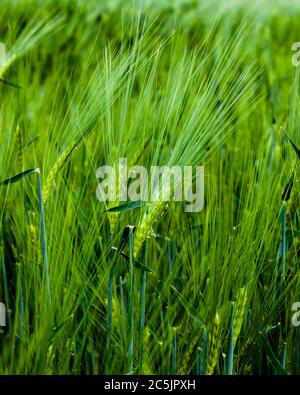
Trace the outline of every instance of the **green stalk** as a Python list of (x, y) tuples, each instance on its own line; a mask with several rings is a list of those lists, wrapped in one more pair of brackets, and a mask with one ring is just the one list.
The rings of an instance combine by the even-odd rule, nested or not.
[(133, 364), (134, 342), (134, 279), (133, 250), (134, 246), (133, 237), (133, 227), (129, 226), (129, 315), (128, 313), (129, 319), (129, 343), (128, 347), (127, 366), (127, 372), (132, 374), (133, 368)]
[(284, 343), (282, 351), (281, 360), (281, 364), (283, 369), (286, 369), (286, 353), (287, 355), (286, 343)]
[[(1, 254), (0, 259), (0, 274), (1, 284), (3, 284), (4, 292), (4, 301), (6, 308), (6, 312), (8, 312), (10, 308), (10, 302), (9, 298), (8, 285), (6, 269), (5, 264), (5, 258), (4, 253), (3, 242), (1, 242), (0, 250)], [(8, 325), (9, 333), (12, 333), (12, 325), (11, 314), (7, 313), (7, 321)], [(1, 236), (1, 240), (3, 240), (2, 234)], [(2, 231), (2, 226), (1, 229)]]
[(171, 370), (171, 374), (175, 375), (177, 370), (177, 332), (175, 328), (174, 337), (173, 335), (172, 350), (172, 359)]
[(111, 268), (109, 276), (108, 296), (108, 300), (107, 317), (107, 326), (106, 345), (106, 349), (109, 350), (110, 344), (110, 339), (112, 324), (112, 311), (113, 291), (113, 285), (114, 277), (113, 268)]
[(200, 375), (201, 373), (201, 367), (200, 352), (200, 347), (197, 347), (196, 352), (196, 375)]
[(234, 352), (234, 305), (232, 304), (231, 310), (230, 327), (229, 342), (228, 353), (226, 359), (226, 374), (228, 375), (232, 375), (233, 373)]
[(141, 279), (140, 292), (140, 312), (139, 333), (139, 359), (138, 357), (139, 365), (139, 373), (141, 373), (143, 368), (143, 346), (144, 346), (143, 342), (144, 338), (145, 316), (146, 294), (146, 289), (147, 273), (148, 272), (144, 271), (141, 273), (142, 281)]
[(283, 202), (282, 209), (282, 252), (282, 258), (280, 272), (280, 293), (282, 293), (284, 285), (285, 274), (286, 268), (286, 257), (287, 247), (286, 228), (286, 206), (285, 202)]

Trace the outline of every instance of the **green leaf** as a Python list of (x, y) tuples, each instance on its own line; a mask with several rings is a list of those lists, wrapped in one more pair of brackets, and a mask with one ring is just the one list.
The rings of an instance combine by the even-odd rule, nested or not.
[[(133, 263), (136, 268), (143, 270), (147, 272), (149, 272), (153, 273), (153, 270), (149, 267), (136, 260), (134, 260)], [(128, 255), (122, 251), (118, 250), (117, 248), (113, 246), (111, 249), (116, 252), (117, 252), (129, 262), (130, 259)]]
[(288, 183), (285, 188), (282, 196), (282, 200), (284, 201), (288, 201), (290, 198), (294, 183), (294, 171), (293, 173), (288, 182)]
[(1, 182), (0, 181), (0, 186), (2, 185), (6, 185), (18, 182), (19, 181), (25, 177), (36, 172), (39, 172), (39, 169), (37, 168), (33, 168), (35, 169), (30, 169), (23, 172), (11, 178), (5, 180)]
[(198, 313), (194, 308), (182, 295), (172, 284), (171, 286), (173, 290), (174, 290), (178, 297), (180, 302), (189, 315), (198, 323), (201, 325), (203, 325), (203, 320), (199, 317)]
[(297, 156), (300, 161), (300, 150), (296, 145), (291, 139), (286, 132), (284, 132), (289, 140), (294, 149)]
[(22, 89), (22, 87), (17, 84), (14, 83), (3, 79), (1, 78), (0, 77), (0, 82), (4, 84), (18, 89)]
[(102, 212), (124, 212), (138, 208), (139, 208), (143, 207), (145, 203), (143, 201), (137, 200), (139, 201), (134, 201), (120, 205), (107, 209), (102, 210)]
[(280, 375), (285, 375), (288, 373), (283, 368), (280, 362), (273, 351), (271, 347), (264, 334), (261, 334), (261, 337), (263, 342), (266, 349), (267, 355), (270, 362), (275, 372), (275, 374)]
[(43, 266), (45, 279), (47, 287), (48, 293), (49, 302), (51, 303), (51, 296), (50, 283), (49, 274), (48, 261), (47, 252), (46, 233), (43, 202), (42, 194), (42, 190), (40, 172), (40, 168), (33, 168), (35, 169), (30, 169), (23, 172), (13, 177), (0, 182), (0, 186), (8, 185), (17, 182), (21, 180), (25, 177), (37, 172), (38, 182), (38, 191), (39, 201), (40, 223), (40, 233), (41, 249), (43, 260)]
[(37, 135), (33, 137), (24, 145), (24, 148), (27, 148), (36, 141), (40, 139), (38, 138), (41, 136)]
[[(122, 252), (124, 249), (126, 245), (128, 245), (130, 229), (130, 225), (127, 225), (123, 230), (119, 243), (117, 247), (117, 250), (120, 252)], [(133, 227), (132, 231), (135, 232), (135, 227)]]

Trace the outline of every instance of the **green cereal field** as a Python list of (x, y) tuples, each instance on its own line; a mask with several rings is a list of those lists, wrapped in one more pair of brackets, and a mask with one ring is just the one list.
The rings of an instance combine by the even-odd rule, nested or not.
[(0, 375), (300, 375), (300, 2), (284, 0), (129, 0), (1, 0), (0, 21)]

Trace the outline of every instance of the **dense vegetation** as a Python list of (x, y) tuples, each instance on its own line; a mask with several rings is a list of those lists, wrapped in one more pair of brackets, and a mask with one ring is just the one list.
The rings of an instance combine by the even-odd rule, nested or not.
[[(292, 65), (291, 45), (299, 40), (300, 7), (292, 2), (187, 0), (131, 2), (127, 1), (23, 0), (1, 0), (0, 39), (7, 48), (6, 64), (0, 68), (0, 181), (0, 286), (0, 301), (5, 304), (7, 326), (0, 328), (0, 373), (5, 374), (117, 374), (128, 373), (167, 374), (300, 374), (300, 331), (292, 322), (292, 304), (300, 301), (299, 253), (300, 243), (299, 206), (299, 69)], [(96, 199), (96, 169), (103, 164), (117, 165), (120, 158), (127, 158), (129, 165), (205, 165), (205, 207), (200, 213), (185, 213), (184, 202), (158, 202), (124, 208), (118, 201), (105, 204)]]

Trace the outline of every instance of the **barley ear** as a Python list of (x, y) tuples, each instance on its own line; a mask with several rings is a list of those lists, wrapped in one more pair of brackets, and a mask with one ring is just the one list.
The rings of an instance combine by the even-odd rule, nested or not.
[(246, 312), (247, 300), (247, 290), (246, 288), (242, 288), (238, 291), (237, 298), (237, 299), (235, 307), (235, 315), (234, 336), (234, 345), (235, 345), (239, 336), (242, 326), (244, 318)]
[(73, 152), (77, 147), (77, 143), (73, 143), (73, 144), (66, 148), (63, 152), (59, 157), (54, 166), (48, 175), (45, 182), (43, 190), (43, 204), (45, 204), (48, 199), (57, 178), (60, 172), (66, 163), (67, 163), (71, 156)]
[(196, 336), (190, 344), (190, 345), (183, 358), (182, 365), (179, 369), (178, 372), (179, 375), (188, 374), (189, 374), (190, 370), (190, 362), (193, 355), (195, 349), (199, 340), (199, 336)]
[(207, 366), (207, 374), (211, 375), (212, 374), (213, 374), (214, 369), (218, 362), (220, 352), (221, 340), (221, 336), (220, 317), (218, 313), (217, 311), (213, 320), (212, 326), (208, 339), (208, 345)]
[(163, 214), (165, 209), (167, 205), (163, 200), (158, 202), (154, 203), (147, 215), (146, 213), (137, 228), (135, 233), (134, 254), (133, 252), (134, 258), (137, 258), (139, 252), (146, 238), (150, 237), (153, 233), (152, 229), (154, 225)]

